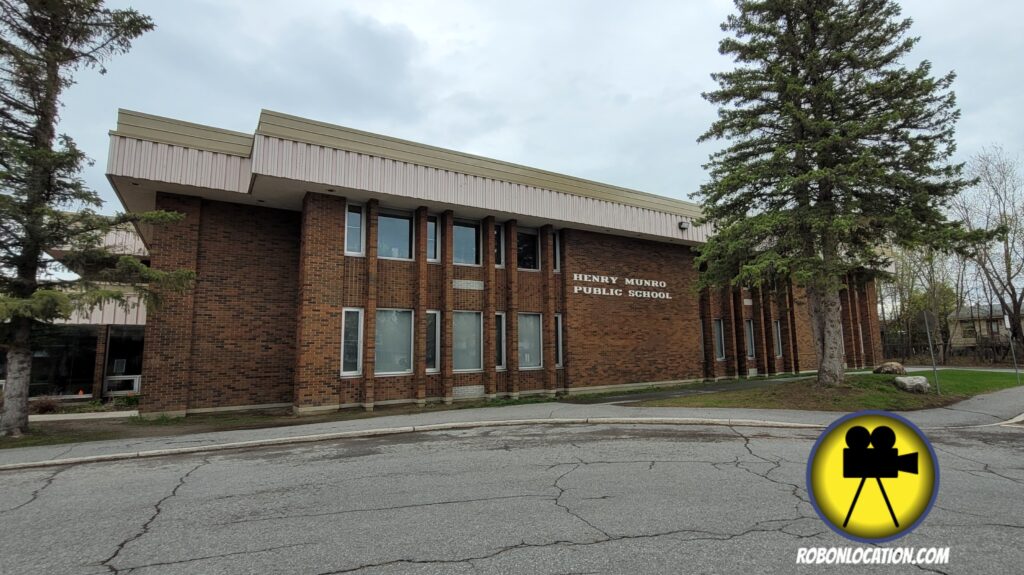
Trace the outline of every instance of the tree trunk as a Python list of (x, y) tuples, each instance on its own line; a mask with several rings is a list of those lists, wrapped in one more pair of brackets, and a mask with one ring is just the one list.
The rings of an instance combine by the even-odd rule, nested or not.
[(30, 348), (30, 338), (32, 321), (28, 318), (18, 317), (11, 320), (12, 335), (7, 353), (7, 371), (4, 392), (3, 410), (0, 414), (0, 436), (10, 435), (16, 438), (28, 432), (28, 397), (31, 372), (32, 355)]
[(844, 378), (843, 349), (841, 326), (841, 306), (838, 292), (821, 291), (819, 288), (809, 287), (807, 291), (813, 339), (819, 364), (817, 381), (819, 385), (832, 386), (841, 384)]

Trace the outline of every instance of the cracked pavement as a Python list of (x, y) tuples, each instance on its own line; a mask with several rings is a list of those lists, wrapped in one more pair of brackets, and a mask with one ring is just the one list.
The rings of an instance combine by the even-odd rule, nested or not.
[(810, 506), (804, 484), (805, 461), (818, 432), (811, 430), (710, 426), (610, 425), (577, 426), (537, 425), (424, 433), (0, 473), (0, 572), (21, 574), (308, 573), (312, 574), (465, 573), (714, 573), (871, 572), (1002, 573), (1018, 571), (1024, 557), (1020, 541), (1024, 531), (1024, 428), (1007, 427), (929, 431), (940, 462), (941, 484), (936, 506), (916, 532), (886, 546), (950, 546), (951, 564), (931, 567), (795, 566), (797, 547), (855, 545), (831, 532)]

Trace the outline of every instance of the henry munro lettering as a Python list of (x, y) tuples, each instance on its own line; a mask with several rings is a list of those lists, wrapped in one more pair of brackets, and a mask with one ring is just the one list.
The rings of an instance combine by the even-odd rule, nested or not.
[[(672, 299), (670, 292), (666, 291), (645, 290), (635, 288), (667, 288), (667, 282), (658, 280), (574, 273), (572, 280), (578, 284), (573, 286), (572, 294), (597, 295), (651, 299), (663, 299), (668, 300)], [(602, 285), (578, 285), (579, 283), (600, 284)]]

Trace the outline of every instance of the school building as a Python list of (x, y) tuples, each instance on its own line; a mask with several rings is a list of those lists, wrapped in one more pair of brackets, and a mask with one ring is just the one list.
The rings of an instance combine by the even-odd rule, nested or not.
[[(146, 313), (140, 389), (142, 412), (174, 414), (289, 406), (302, 413), (400, 403), (594, 391), (616, 387), (815, 370), (816, 362), (803, 293), (789, 284), (760, 289), (697, 290), (693, 248), (706, 240), (709, 229), (694, 223), (701, 211), (691, 203), (265, 110), (252, 133), (242, 133), (124, 110), (110, 136), (108, 179), (127, 211), (172, 210), (185, 216), (175, 224), (138, 227), (152, 266), (159, 269), (193, 269), (198, 273), (194, 290), (166, 296), (163, 305)], [(867, 367), (881, 360), (875, 289), (872, 281), (851, 277), (842, 295), (846, 364)]]

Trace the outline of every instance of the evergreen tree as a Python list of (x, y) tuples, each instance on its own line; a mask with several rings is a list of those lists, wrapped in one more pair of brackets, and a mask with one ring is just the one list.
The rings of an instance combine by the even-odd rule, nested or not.
[[(109, 229), (133, 221), (160, 223), (177, 219), (177, 215), (160, 212), (137, 215), (104, 216), (94, 211), (103, 204), (98, 194), (86, 187), (79, 173), (88, 160), (67, 135), (57, 135), (61, 93), (73, 83), (72, 74), (82, 68), (102, 69), (105, 60), (129, 50), (131, 41), (154, 27), (150, 19), (133, 10), (106, 10), (101, 0), (0, 0), (0, 320), (4, 325), (0, 340), (7, 353), (7, 371), (0, 434), (17, 436), (27, 431), (27, 400), (31, 367), (30, 335), (35, 324), (69, 316), (76, 309), (86, 309), (108, 301), (127, 302), (128, 285), (136, 285), (146, 301), (154, 301), (159, 289), (184, 289), (192, 280), (192, 272), (160, 272), (151, 270), (133, 257), (111, 254), (100, 242)], [(60, 249), (62, 263), (79, 275), (54, 273), (60, 265), (47, 255), (46, 249)]]
[(903, 62), (919, 39), (907, 35), (912, 21), (900, 18), (900, 8), (893, 0), (735, 0), (737, 11), (721, 27), (730, 35), (720, 42), (719, 52), (734, 57), (736, 69), (711, 75), (719, 87), (703, 97), (719, 107), (717, 119), (699, 140), (726, 139), (728, 147), (709, 156), (710, 179), (697, 193), (704, 204), (704, 219), (717, 230), (698, 256), (704, 286), (757, 285), (776, 280), (790, 280), (806, 290), (821, 385), (835, 385), (843, 381), (843, 353), (839, 295), (847, 275), (884, 266), (883, 246), (937, 244), (957, 236), (960, 224), (946, 220), (943, 208), (968, 182), (961, 177), (962, 164), (949, 163), (955, 148), (954, 127), (959, 116), (951, 86), (955, 74), (933, 77), (927, 60), (909, 69)]

